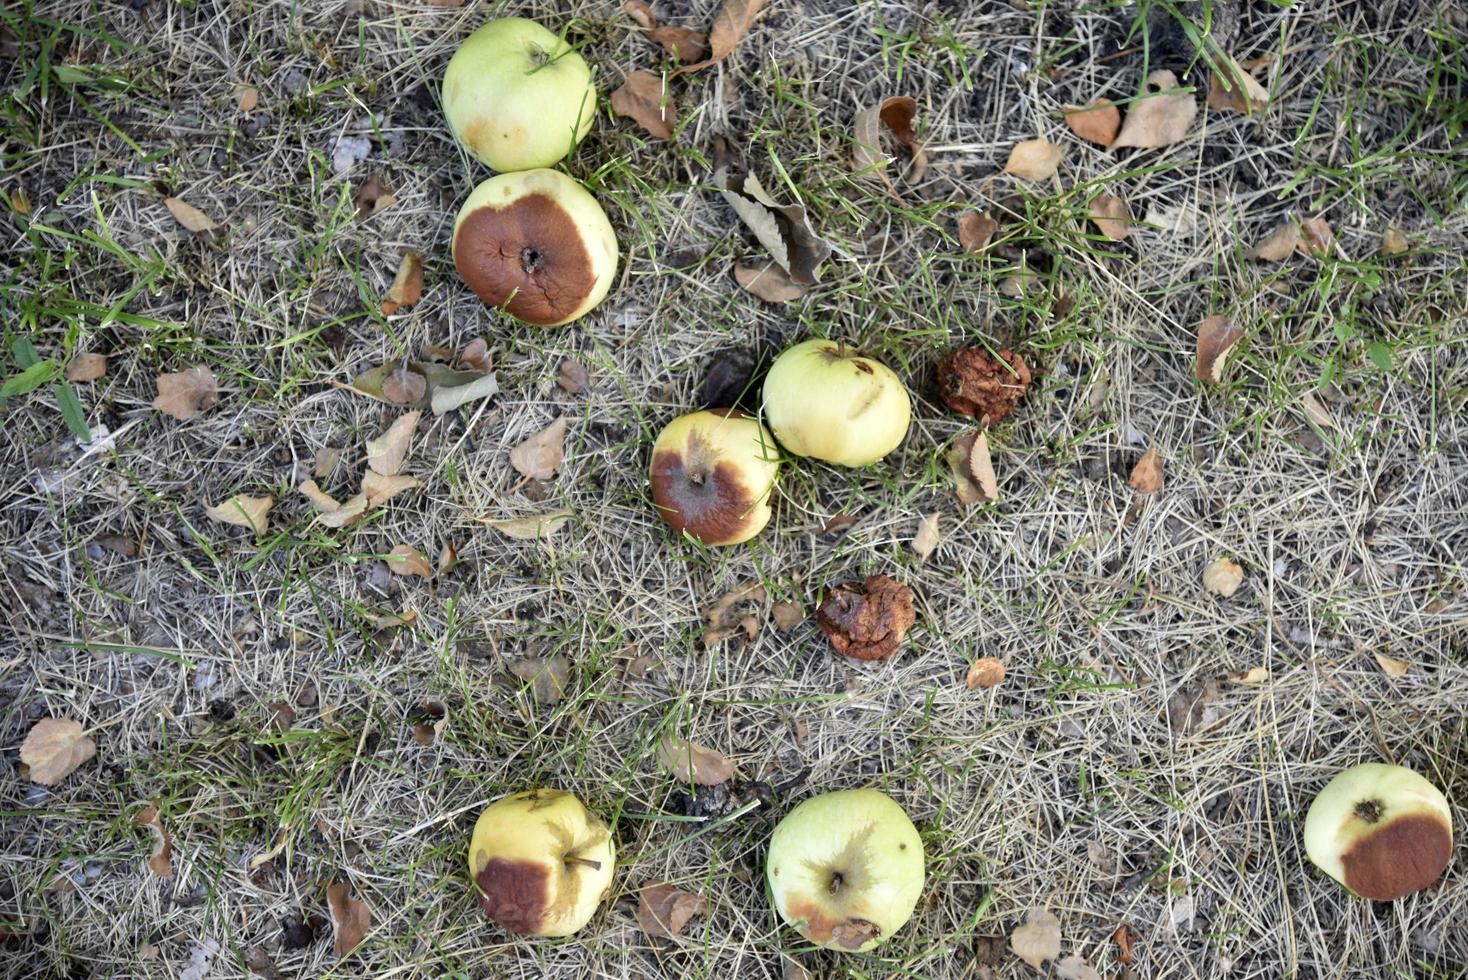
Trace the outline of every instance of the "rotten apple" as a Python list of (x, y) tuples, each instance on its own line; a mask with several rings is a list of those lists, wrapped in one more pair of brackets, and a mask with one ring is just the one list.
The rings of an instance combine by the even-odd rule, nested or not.
[(663, 429), (654, 443), (650, 471), (651, 495), (658, 512), (669, 525), (709, 546), (736, 544), (751, 539), (762, 530), (771, 518), (771, 501), (778, 469), (777, 449), (770, 433), (755, 419), (736, 409), (702, 410), (676, 418)]

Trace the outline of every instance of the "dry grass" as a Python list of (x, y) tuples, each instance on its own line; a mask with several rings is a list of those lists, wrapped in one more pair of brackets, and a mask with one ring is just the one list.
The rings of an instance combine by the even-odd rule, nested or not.
[[(1136, 93), (1143, 65), (1177, 62), (1180, 33), (1135, 35), (1136, 10), (1023, 11), (1010, 4), (776, 3), (730, 63), (680, 82), (684, 129), (670, 146), (605, 116), (567, 166), (602, 198), (624, 243), (622, 278), (604, 306), (576, 327), (540, 332), (498, 320), (456, 281), (446, 247), (454, 206), (485, 173), (456, 152), (431, 97), (454, 43), (501, 7), (443, 10), (414, 3), (119, 5), (60, 0), (5, 15), (23, 53), (4, 65), (4, 191), (23, 191), (30, 213), (9, 213), (3, 305), (7, 344), (26, 336), (43, 357), (110, 353), (109, 377), (78, 389), (89, 423), (118, 434), (106, 451), (83, 452), (47, 386), (0, 409), (7, 637), (0, 639), (6, 758), (39, 716), (67, 714), (98, 730), (99, 758), (53, 791), (5, 779), (0, 907), (9, 976), (179, 976), (200, 943), (218, 943), (211, 976), (246, 975), (241, 951), (259, 945), (291, 976), (775, 977), (790, 952), (815, 975), (958, 978), (1034, 976), (983, 942), (1049, 906), (1072, 950), (1117, 977), (1117, 926), (1138, 932), (1136, 977), (1457, 977), (1468, 958), (1464, 849), (1440, 886), (1391, 906), (1355, 902), (1303, 860), (1303, 809), (1333, 772), (1358, 760), (1399, 760), (1433, 777), (1468, 826), (1464, 581), (1468, 538), (1464, 20), (1444, 2), (1226, 7), (1215, 32), (1237, 58), (1276, 54), (1275, 104), (1256, 119), (1205, 111), (1186, 141), (1163, 152), (1105, 155), (1068, 136), (1060, 106)], [(644, 497), (646, 451), (660, 424), (695, 405), (711, 354), (812, 331), (841, 333), (884, 355), (913, 386), (918, 415), (904, 448), (870, 471), (787, 466), (774, 525), (755, 545), (712, 554), (669, 539)], [(667, 811), (673, 786), (648, 751), (670, 727), (736, 757), (745, 776), (792, 783), (783, 805), (816, 790), (876, 784), (908, 807), (929, 846), (928, 898), (902, 934), (872, 957), (812, 953), (769, 912), (760, 863), (773, 815), (758, 812), (699, 836)], [(612, 899), (585, 933), (561, 943), (511, 940), (474, 911), (461, 863), (473, 814), (490, 797), (539, 783), (570, 787), (615, 823), (623, 861)], [(295, 490), (321, 446), (345, 446), (348, 474), (394, 412), (327, 384), (426, 343), (458, 345), (488, 337), (504, 394), (422, 428), (408, 468), (427, 484), (347, 533), (322, 531)], [(881, 570), (913, 585), (921, 614), (907, 653), (886, 666), (840, 662), (810, 622), (743, 647), (700, 648), (702, 609), (749, 579), (808, 607), (825, 583)], [(728, 267), (755, 249), (709, 186), (705, 160), (718, 133), (775, 186), (777, 162), (843, 256), (802, 304), (772, 308), (737, 290)], [(1004, 501), (962, 513), (949, 495), (941, 449), (965, 427), (931, 398), (931, 367), (951, 344), (1013, 343), (1047, 373), (992, 438)], [(934, 170), (901, 206), (847, 173), (851, 116), (898, 91), (918, 97)], [(1010, 195), (1029, 254), (1053, 257), (1038, 297), (1006, 300), (995, 289), (1013, 263), (958, 254), (951, 220), (965, 207)], [(573, 25), (606, 90), (655, 55), (611, 2), (502, 8)], [(373, 933), (341, 962), (326, 936), (302, 952), (279, 949), (283, 916), (325, 912), (324, 882), (346, 878), (374, 910)], [(1076, 212), (1102, 186), (1127, 196), (1137, 217), (1181, 207), (1197, 221), (1190, 234), (1148, 226), (1120, 247), (1085, 237)], [(1241, 251), (1291, 213), (1327, 215), (1340, 246), (1328, 262), (1247, 263)], [(673, 879), (710, 900), (681, 941), (647, 940), (630, 914), (639, 883)], [(544, 503), (526, 499), (507, 450), (560, 414), (571, 418), (567, 466)], [(1231, 312), (1251, 334), (1226, 387), (1204, 393), (1191, 376), (1194, 326), (1209, 312)], [(185, 424), (150, 410), (156, 374), (209, 363), (226, 389), (219, 407)], [(1066, 145), (1060, 181), (1042, 188), (993, 179), (1013, 142), (1038, 134)], [(507, 661), (554, 652), (574, 662), (570, 696), (552, 709), (505, 679)], [(432, 554), (451, 537), (466, 562), (434, 587), (389, 575), (377, 556), (404, 541)], [(238, 492), (275, 494), (274, 530), (262, 540), (205, 520), (201, 507)], [(424, 302), (387, 323), (374, 312), (404, 247), (429, 256)], [(567, 506), (577, 518), (549, 544), (510, 543), (472, 521)], [(175, 880), (151, 877), (133, 811), (155, 797), (176, 839)], [(192, 238), (163, 209), (162, 196), (178, 195), (229, 225), (220, 247)], [(1138, 505), (1124, 477), (1149, 440), (1166, 457), (1166, 489)], [(1200, 589), (1203, 565), (1223, 554), (1245, 565), (1244, 589), (1225, 602)], [(381, 172), (400, 202), (366, 223), (351, 219), (354, 186)], [(334, 177), (330, 146), (376, 117), (372, 157)], [(991, 692), (964, 688), (966, 664), (980, 653), (1003, 657), (1009, 677)], [(430, 748), (410, 737), (423, 698), (448, 702), (445, 734)], [(925, 563), (907, 548), (920, 516), (939, 510), (944, 542)], [(571, 397), (553, 383), (565, 356), (589, 366), (594, 389)], [(1383, 260), (1376, 243), (1392, 223), (1415, 243), (1410, 256)], [(377, 633), (366, 613), (414, 609), (415, 629)], [(1208, 708), (1186, 733), (1168, 707), (1201, 690)], [(1300, 400), (1323, 380), (1332, 429), (1312, 424)], [(706, 24), (712, 3), (659, 5), (669, 21)], [(1222, 675), (1262, 664), (1273, 672), (1264, 686), (1230, 685)], [(814, 533), (840, 510), (863, 519), (844, 537)], [(108, 533), (143, 542), (130, 559), (96, 545)], [(258, 87), (261, 107), (248, 118), (236, 109), (238, 84)], [(266, 874), (247, 867), (283, 835), (287, 847)], [(268, 705), (284, 698), (299, 714), (281, 735)], [(1412, 664), (1399, 681), (1383, 676), (1374, 651)], [(625, 672), (637, 653), (657, 660), (643, 679)], [(1056, 320), (1049, 293), (1078, 301)]]

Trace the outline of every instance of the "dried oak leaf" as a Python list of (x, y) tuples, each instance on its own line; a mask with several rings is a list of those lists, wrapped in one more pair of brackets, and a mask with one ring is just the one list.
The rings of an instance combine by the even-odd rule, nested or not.
[(1110, 147), (1116, 138), (1121, 125), (1121, 116), (1119, 110), (1109, 99), (1099, 98), (1083, 107), (1068, 106), (1064, 110), (1066, 124), (1078, 137), (1106, 148)]
[(549, 538), (564, 526), (573, 515), (570, 510), (562, 509), (550, 513), (510, 519), (475, 518), (510, 538), (518, 540), (533, 540)]
[(172, 838), (162, 822), (158, 812), (159, 806), (158, 801), (153, 801), (138, 812), (134, 818), (137, 825), (146, 827), (154, 834), (154, 845), (146, 865), (155, 875), (165, 878), (173, 878), (173, 870), (171, 862), (172, 846)]
[(1225, 55), (1217, 59), (1212, 71), (1206, 104), (1211, 108), (1248, 114), (1266, 107), (1269, 101), (1269, 91), (1232, 58)]
[(1146, 451), (1133, 468), (1127, 484), (1140, 496), (1154, 493), (1161, 489), (1164, 483), (1163, 464), (1154, 442)]
[(529, 479), (546, 480), (552, 479), (561, 468), (564, 456), (564, 441), (568, 424), (566, 417), (559, 417), (543, 430), (521, 442), (510, 452), (510, 462), (514, 469)]
[(570, 662), (565, 656), (553, 656), (546, 658), (527, 658), (513, 662), (508, 669), (515, 677), (528, 684), (532, 698), (538, 703), (553, 706), (562, 700), (570, 679)]
[(651, 937), (669, 938), (678, 936), (692, 917), (706, 912), (706, 901), (699, 895), (684, 891), (667, 882), (656, 881), (640, 887), (638, 906), (636, 914), (639, 925), (644, 933)]
[(987, 656), (976, 659), (968, 670), (965, 678), (967, 687), (971, 690), (981, 688), (993, 688), (1003, 681), (1006, 671), (1002, 660), (991, 656)]
[(359, 188), (354, 198), (356, 217), (361, 220), (385, 210), (397, 201), (391, 189), (384, 183), (379, 175), (374, 173)]
[(390, 287), (380, 304), (381, 312), (385, 315), (391, 315), (402, 309), (413, 306), (421, 299), (423, 288), (423, 260), (421, 255), (414, 251), (407, 251), (402, 256), (398, 270)]
[(649, 71), (639, 69), (629, 73), (622, 85), (611, 94), (609, 102), (615, 114), (632, 119), (654, 138), (665, 140), (672, 138), (677, 122), (677, 109), (662, 77)]
[(938, 511), (924, 516), (920, 519), (918, 528), (911, 542), (911, 547), (920, 560), (926, 560), (933, 552), (940, 542), (938, 526), (941, 515)]
[(918, 108), (917, 102), (909, 96), (893, 96), (885, 99), (875, 107), (860, 111), (853, 121), (853, 169), (857, 174), (877, 178), (895, 195), (895, 189), (885, 170), (889, 160), (882, 147), (882, 133), (885, 128), (907, 152), (910, 161), (903, 175), (908, 182), (917, 183), (925, 176), (928, 165), (926, 152), (918, 141), (914, 126)]
[(580, 362), (574, 359), (568, 358), (561, 362), (556, 383), (569, 394), (576, 394), (587, 388), (589, 384), (589, 376), (586, 367)]
[(729, 759), (709, 748), (675, 736), (669, 733), (658, 744), (657, 753), (660, 764), (680, 783), (692, 783), (703, 786), (714, 786), (728, 781), (734, 774), (734, 764)]
[(1044, 139), (1034, 139), (1019, 142), (1013, 147), (1004, 168), (1004, 172), (1028, 181), (1042, 181), (1054, 176), (1063, 156), (1063, 148)]
[(1036, 970), (1041, 970), (1045, 961), (1054, 961), (1059, 957), (1061, 937), (1058, 919), (1048, 910), (1030, 911), (1025, 923), (1014, 930), (1010, 937), (1010, 949), (1020, 958)]
[(29, 777), (32, 782), (50, 786), (56, 785), (80, 766), (96, 755), (96, 744), (86, 735), (82, 726), (72, 718), (43, 718), (31, 728), (20, 748), (20, 759), (29, 768)]
[(273, 497), (269, 496), (258, 497), (246, 495), (236, 495), (220, 503), (205, 508), (206, 516), (214, 520), (231, 525), (250, 528), (258, 534), (264, 534), (269, 528), (268, 514), (274, 503)]
[(433, 577), (433, 569), (421, 552), (407, 544), (398, 544), (388, 553), (387, 566), (393, 574), (401, 576), (416, 576), (428, 579)]
[(770, 0), (727, 0), (716, 17), (708, 38), (710, 53), (706, 60), (683, 66), (673, 73), (673, 78), (681, 74), (698, 70), (717, 64), (729, 56), (748, 32), (757, 16)]
[(218, 397), (217, 381), (211, 369), (205, 366), (198, 366), (181, 372), (160, 374), (157, 380), (158, 393), (151, 406), (176, 419), (187, 420), (197, 417), (215, 405)]
[(987, 249), (999, 226), (998, 221), (988, 213), (967, 212), (958, 218), (958, 237), (961, 246), (967, 254), (979, 254)]
[(219, 224), (203, 212), (179, 198), (169, 197), (164, 200), (165, 205), (179, 223), (192, 233), (203, 236), (208, 236), (219, 228)]
[(1260, 242), (1246, 251), (1245, 256), (1249, 259), (1275, 262), (1284, 260), (1300, 246), (1300, 234), (1298, 226), (1292, 221), (1287, 221), (1274, 229)]
[(652, 12), (651, 6), (643, 0), (628, 0), (623, 5), (623, 9), (646, 30), (648, 40), (660, 45), (668, 55), (677, 58), (681, 63), (692, 64), (703, 58), (707, 51), (708, 39), (701, 33), (685, 28), (659, 24)]
[(1233, 596), (1241, 586), (1245, 573), (1241, 566), (1227, 558), (1219, 558), (1210, 563), (1203, 572), (1203, 584), (1207, 591), (1225, 598)]
[(334, 951), (339, 958), (349, 954), (362, 942), (371, 925), (371, 913), (367, 905), (349, 895), (349, 885), (344, 882), (334, 882), (327, 887), (327, 898), (334, 934)]
[(796, 205), (779, 205), (768, 193), (755, 175), (720, 172), (715, 175), (715, 184), (721, 188), (720, 193), (773, 258), (789, 275), (792, 282), (804, 286), (816, 284), (818, 268), (831, 253), (830, 245), (815, 235), (810, 226), (806, 209)]
[(65, 376), (68, 381), (77, 382), (90, 382), (104, 377), (107, 370), (107, 356), (95, 353), (80, 353), (73, 357), (65, 369)]
[(758, 616), (768, 598), (767, 591), (760, 582), (751, 582), (733, 588), (714, 602), (705, 613), (708, 625), (703, 637), (704, 649), (713, 649), (742, 629), (748, 640), (753, 640), (758, 633), (759, 623)]
[(969, 506), (986, 502), (992, 503), (998, 500), (997, 478), (993, 468), (985, 431), (981, 429), (963, 435), (952, 444), (946, 454), (947, 461), (955, 480), (957, 497), (962, 505)]
[(913, 593), (907, 586), (885, 575), (871, 575), (863, 582), (845, 582), (831, 589), (817, 610), (818, 623), (836, 651), (841, 655), (862, 660), (885, 660), (896, 652), (916, 618)]
[(1088, 217), (1105, 237), (1114, 241), (1124, 240), (1130, 235), (1131, 215), (1126, 200), (1116, 194), (1104, 193), (1091, 199), (1088, 205)]
[(994, 424), (1007, 417), (1025, 393), (1032, 380), (1032, 373), (1021, 356), (1008, 349), (999, 350), (997, 358), (982, 347), (955, 350), (942, 359), (937, 368), (937, 378), (940, 397), (950, 410)]
[(1221, 385), (1226, 364), (1233, 351), (1243, 336), (1243, 329), (1227, 316), (1213, 315), (1206, 318), (1200, 326), (1197, 338), (1195, 370), (1196, 376), (1207, 384)]
[(770, 259), (762, 262), (746, 263), (736, 263), (734, 270), (735, 281), (746, 291), (767, 302), (782, 303), (794, 301), (803, 297), (807, 291), (804, 287), (793, 282), (783, 268)]
[(404, 414), (379, 436), (366, 442), (367, 459), (369, 468), (380, 475), (391, 476), (398, 474), (410, 447), (413, 432), (422, 412), (413, 411)]
[(1186, 135), (1197, 113), (1197, 106), (1191, 91), (1171, 92), (1179, 86), (1175, 73), (1162, 68), (1149, 74), (1147, 80), (1148, 92), (1131, 103), (1120, 131), (1112, 144), (1113, 149), (1132, 147), (1144, 149), (1163, 148), (1181, 141)]

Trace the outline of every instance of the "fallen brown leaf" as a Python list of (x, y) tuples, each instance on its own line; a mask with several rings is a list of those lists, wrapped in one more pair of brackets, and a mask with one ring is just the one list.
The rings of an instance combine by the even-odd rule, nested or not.
[(753, 640), (759, 631), (759, 615), (769, 595), (763, 585), (756, 581), (735, 587), (718, 598), (705, 613), (708, 625), (702, 640), (705, 649), (712, 649), (743, 629), (748, 640)]
[(372, 471), (384, 476), (398, 475), (409, 450), (414, 430), (421, 416), (420, 411), (411, 411), (401, 416), (379, 436), (366, 442), (367, 462)]
[(1088, 216), (1105, 238), (1117, 241), (1127, 238), (1130, 233), (1131, 215), (1126, 201), (1120, 196), (1108, 193), (1104, 193), (1090, 199)]
[[(365, 508), (374, 508), (386, 502), (399, 493), (421, 485), (421, 481), (409, 475), (382, 475), (370, 469), (363, 474), (360, 486), (362, 490), (358, 496), (363, 497)], [(356, 498), (342, 505), (344, 510), (351, 507)]]
[(386, 185), (378, 174), (374, 173), (361, 186), (354, 197), (354, 203), (357, 218), (361, 220), (381, 212), (392, 206), (397, 201), (391, 189)]
[(1006, 671), (1002, 659), (990, 656), (976, 659), (966, 673), (966, 685), (970, 690), (982, 688), (993, 688), (1003, 681)]
[(670, 733), (658, 742), (657, 752), (660, 763), (678, 782), (709, 786), (717, 785), (728, 781), (734, 774), (734, 764), (728, 759), (711, 749), (675, 736)]
[(1167, 147), (1184, 139), (1197, 113), (1197, 107), (1192, 91), (1170, 92), (1180, 86), (1174, 72), (1162, 68), (1149, 74), (1146, 87), (1148, 92), (1131, 103), (1120, 131), (1110, 147), (1116, 149), (1131, 147), (1145, 149), (1153, 149)]
[(1033, 139), (1019, 142), (1013, 147), (1004, 168), (1004, 172), (1028, 181), (1045, 181), (1055, 175), (1063, 154), (1063, 148), (1044, 139)]
[(975, 254), (983, 252), (989, 245), (999, 226), (997, 220), (987, 213), (968, 212), (958, 218), (958, 235), (960, 244), (966, 253)]
[(554, 656), (547, 658), (528, 658), (513, 662), (509, 669), (514, 676), (529, 685), (532, 698), (538, 703), (549, 705), (557, 704), (562, 700), (570, 678), (570, 661), (564, 656)]
[(422, 256), (414, 251), (408, 251), (403, 254), (395, 278), (380, 305), (381, 312), (385, 315), (392, 315), (400, 310), (413, 306), (421, 299), (423, 288), (423, 273)]
[(257, 89), (253, 87), (245, 87), (240, 89), (238, 95), (237, 104), (239, 111), (246, 113), (252, 112), (258, 106), (259, 98)]
[(1300, 246), (1300, 235), (1298, 226), (1292, 221), (1287, 221), (1272, 231), (1261, 241), (1245, 253), (1246, 258), (1251, 259), (1277, 262), (1287, 257)]
[(1217, 59), (1212, 71), (1206, 104), (1211, 108), (1249, 114), (1266, 107), (1269, 101), (1269, 91), (1232, 58), (1225, 55)]
[(104, 377), (107, 370), (107, 356), (95, 353), (82, 353), (77, 355), (68, 363), (65, 373), (66, 380), (74, 382), (90, 382)]
[(564, 442), (568, 424), (566, 417), (559, 417), (543, 430), (523, 441), (510, 452), (510, 462), (514, 469), (529, 479), (552, 480), (563, 464)]
[(158, 811), (159, 805), (157, 801), (153, 801), (136, 814), (135, 819), (137, 825), (146, 827), (154, 834), (154, 843), (152, 851), (146, 863), (147, 867), (157, 876), (165, 878), (173, 878), (173, 870), (171, 862), (172, 846), (172, 838), (160, 819)]
[(770, 259), (762, 262), (736, 264), (734, 270), (735, 279), (742, 288), (766, 302), (781, 303), (798, 300), (805, 295), (806, 288), (791, 281), (784, 269)]
[(801, 622), (805, 618), (799, 606), (795, 603), (782, 601), (774, 604), (770, 611), (771, 618), (777, 630), (782, 633), (788, 632)]
[(994, 502), (998, 500), (997, 481), (993, 469), (985, 433), (981, 430), (975, 430), (960, 437), (952, 444), (946, 454), (946, 459), (955, 480), (957, 498), (962, 505), (969, 506), (984, 502)]
[(580, 362), (570, 357), (561, 362), (556, 383), (569, 394), (577, 394), (589, 386), (589, 375), (585, 366)]
[(520, 540), (532, 540), (549, 538), (565, 525), (572, 515), (571, 511), (563, 509), (546, 514), (510, 519), (497, 519), (475, 518), (510, 538)]
[(1243, 336), (1243, 330), (1227, 316), (1214, 315), (1206, 318), (1201, 325), (1197, 336), (1195, 371), (1197, 377), (1206, 383), (1216, 385), (1221, 384), (1224, 370), (1229, 357)]
[(382, 393), (387, 400), (394, 403), (405, 405), (421, 403), (427, 392), (427, 378), (421, 374), (403, 366), (398, 366), (387, 375), (381, 386)]
[(726, 0), (716, 18), (709, 35), (709, 57), (703, 61), (684, 66), (675, 71), (673, 76), (705, 68), (721, 62), (731, 54), (750, 29), (756, 17), (770, 0)]
[(1207, 591), (1225, 598), (1233, 596), (1241, 586), (1245, 573), (1241, 566), (1227, 558), (1219, 558), (1210, 563), (1205, 569), (1203, 575), (1203, 584)]
[(660, 45), (669, 56), (677, 58), (681, 63), (692, 64), (702, 58), (707, 52), (707, 36), (686, 28), (662, 25), (656, 19), (649, 4), (641, 0), (628, 0), (623, 5), (623, 9), (646, 30), (648, 40)]
[(20, 748), (20, 759), (29, 769), (29, 778), (33, 782), (49, 786), (55, 785), (96, 755), (96, 745), (79, 723), (71, 718), (43, 718), (31, 728)]
[(336, 881), (327, 887), (327, 899), (334, 933), (333, 946), (337, 957), (347, 956), (362, 942), (371, 925), (371, 913), (366, 904), (350, 896), (348, 883)]
[(1410, 665), (1406, 662), (1388, 657), (1376, 651), (1373, 656), (1386, 676), (1393, 679), (1400, 678), (1408, 672)]
[(715, 176), (722, 196), (775, 260), (789, 275), (792, 282), (806, 287), (817, 283), (819, 266), (830, 256), (831, 246), (816, 235), (810, 226), (806, 209), (797, 205), (780, 205), (771, 197), (754, 174), (730, 174), (726, 172)]
[(1154, 493), (1161, 489), (1164, 482), (1163, 463), (1154, 442), (1146, 451), (1133, 468), (1127, 484), (1139, 495), (1146, 495)]
[(328, 446), (317, 450), (314, 455), (312, 472), (314, 477), (320, 479), (329, 477), (334, 471), (341, 458), (341, 449)]
[(1102, 98), (1094, 100), (1085, 107), (1066, 107), (1064, 111), (1066, 125), (1080, 138), (1099, 145), (1104, 148), (1109, 148), (1116, 138), (1121, 125), (1121, 116), (1119, 110), (1109, 99)]
[(1394, 256), (1402, 254), (1409, 250), (1410, 244), (1402, 230), (1395, 226), (1390, 226), (1382, 232), (1380, 248), (1383, 255)]
[(638, 890), (639, 901), (636, 914), (639, 925), (644, 933), (650, 937), (669, 938), (678, 936), (692, 917), (706, 912), (706, 902), (701, 896), (683, 891), (668, 882), (650, 882)]
[(1304, 254), (1318, 258), (1325, 256), (1331, 251), (1334, 237), (1332, 228), (1324, 218), (1316, 216), (1303, 218), (1300, 223), (1301, 238), (1298, 244)]
[(1256, 666), (1243, 671), (1229, 672), (1226, 677), (1230, 682), (1247, 685), (1257, 685), (1267, 682), (1271, 675), (1269, 669), (1263, 666)]
[(387, 562), (389, 570), (395, 575), (404, 576), (416, 576), (428, 579), (433, 577), (433, 569), (421, 552), (408, 544), (400, 544), (393, 547), (388, 554)]
[(493, 365), (489, 354), (487, 342), (483, 337), (477, 337), (464, 347), (457, 357), (457, 362), (460, 367), (476, 371), (487, 376), (492, 370)]
[(1126, 966), (1134, 963), (1133, 947), (1135, 935), (1128, 925), (1123, 922), (1114, 932), (1112, 938), (1118, 947), (1118, 961)]
[(274, 501), (272, 496), (262, 496), (236, 495), (216, 505), (206, 506), (205, 513), (211, 519), (231, 525), (251, 528), (259, 535), (263, 535), (269, 528), (268, 515)]
[(158, 393), (151, 406), (176, 419), (187, 420), (197, 417), (215, 405), (218, 397), (217, 383), (212, 370), (205, 366), (198, 366), (181, 372), (160, 374), (157, 380)]
[(203, 212), (179, 198), (169, 197), (164, 200), (165, 205), (179, 223), (191, 232), (200, 235), (206, 235), (213, 232), (221, 226)]
[(285, 976), (278, 968), (269, 954), (262, 948), (258, 946), (251, 946), (244, 949), (243, 958), (246, 965), (254, 975), (262, 977), (266, 980), (286, 980)]
[(453, 541), (446, 538), (442, 545), (436, 567), (436, 574), (444, 575), (453, 569), (459, 562), (459, 557), (457, 549)]
[(1335, 429), (1334, 420), (1329, 411), (1312, 392), (1306, 391), (1301, 396), (1301, 404), (1306, 414), (1310, 420), (1323, 429)]
[(940, 541), (938, 526), (941, 513), (935, 512), (924, 516), (920, 519), (918, 528), (911, 542), (911, 546), (913, 550), (921, 560), (925, 560), (933, 553)]
[(1048, 960), (1053, 961), (1059, 957), (1061, 937), (1058, 918), (1044, 909), (1029, 912), (1025, 923), (1014, 930), (1010, 937), (1010, 947), (1015, 954), (1036, 970), (1041, 970), (1044, 962)]
[(662, 77), (645, 70), (635, 70), (628, 74), (623, 84), (611, 94), (609, 102), (615, 114), (630, 118), (655, 138), (665, 140), (672, 138), (677, 122), (677, 109)]
[(918, 108), (917, 102), (909, 96), (893, 96), (885, 99), (875, 107), (859, 111), (853, 122), (853, 171), (859, 175), (878, 179), (895, 194), (895, 189), (885, 170), (889, 159), (882, 146), (882, 134), (885, 129), (907, 150), (909, 162), (904, 171), (904, 179), (910, 183), (920, 182), (926, 173), (928, 165), (926, 152), (918, 141), (914, 126)]
[(136, 557), (140, 552), (139, 543), (131, 538), (121, 535), (104, 535), (96, 539), (96, 543), (101, 547), (115, 554), (128, 558)]
[(1055, 975), (1058, 980), (1102, 980), (1101, 976), (1091, 965), (1078, 955), (1072, 954), (1060, 960), (1055, 963)]

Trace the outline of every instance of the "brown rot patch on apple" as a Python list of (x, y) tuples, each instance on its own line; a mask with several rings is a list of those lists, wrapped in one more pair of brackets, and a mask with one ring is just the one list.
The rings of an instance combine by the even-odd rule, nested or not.
[(913, 594), (908, 587), (884, 575), (874, 575), (861, 582), (842, 583), (830, 591), (816, 612), (818, 623), (838, 653), (856, 659), (882, 661), (894, 653), (915, 621)]
[(650, 473), (651, 495), (659, 513), (676, 531), (685, 532), (706, 544), (716, 544), (738, 537), (746, 526), (752, 511), (759, 501), (753, 489), (741, 478), (738, 465), (730, 461), (719, 461), (704, 437), (694, 431), (681, 449), (658, 451), (653, 456)]
[(491, 919), (512, 932), (531, 934), (538, 932), (550, 913), (552, 902), (550, 874), (544, 863), (495, 857), (488, 860), (475, 876), (478, 904)]
[(544, 194), (530, 194), (499, 207), (487, 205), (475, 209), (460, 222), (454, 242), (455, 265), (464, 280), (483, 301), (531, 324), (550, 325), (566, 319), (582, 304), (596, 285), (591, 258), (574, 220), (556, 201)]
[(1358, 895), (1373, 900), (1390, 901), (1426, 888), (1440, 877), (1451, 857), (1452, 843), (1450, 830), (1441, 819), (1423, 814), (1414, 814), (1379, 823), (1341, 857), (1345, 885)]
[(1031, 383), (1032, 373), (1022, 357), (1009, 350), (1000, 350), (997, 358), (978, 347), (954, 351), (940, 362), (936, 371), (940, 396), (949, 409), (979, 419), (987, 418), (990, 424), (999, 422), (1011, 412)]
[(857, 917), (836, 918), (829, 915), (812, 901), (793, 901), (787, 909), (790, 921), (804, 923), (798, 930), (813, 942), (850, 950), (858, 949), (871, 940), (881, 935), (880, 927), (870, 921)]

